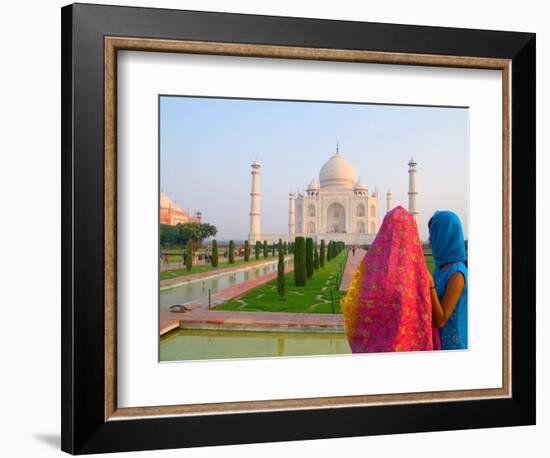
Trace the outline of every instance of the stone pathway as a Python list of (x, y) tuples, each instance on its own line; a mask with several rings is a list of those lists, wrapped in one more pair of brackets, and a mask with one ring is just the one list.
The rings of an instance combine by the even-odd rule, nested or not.
[[(240, 296), (257, 287), (274, 280), (277, 276), (277, 272), (276, 270), (260, 277), (253, 279), (231, 286), (211, 295), (211, 306), (213, 307), (220, 304)], [(192, 300), (195, 308), (208, 309), (208, 295), (200, 296)], [(291, 272), (295, 269), (293, 265), (287, 265), (285, 269), (285, 273)]]
[[(217, 314), (228, 314), (238, 316), (249, 312), (219, 311), (212, 311), (208, 310), (208, 296), (201, 296), (194, 299), (192, 304), (185, 304), (191, 311), (180, 313), (167, 310), (161, 310), (159, 323), (161, 335), (179, 326), (180, 322), (200, 311)], [(261, 277), (249, 280), (230, 287), (211, 295), (211, 306), (217, 305), (240, 296), (254, 288), (269, 282), (275, 279), (277, 275), (277, 271), (273, 271)], [(294, 265), (287, 265), (285, 269), (285, 273), (293, 271)]]
[(347, 291), (351, 282), (354, 273), (357, 267), (364, 257), (367, 251), (361, 248), (356, 248), (355, 255), (354, 257), (350, 249), (347, 260), (342, 277), (340, 285), (340, 291)]
[(241, 330), (260, 329), (268, 331), (291, 331), (338, 332), (344, 332), (343, 318), (341, 314), (296, 313), (276, 312), (212, 311), (198, 308), (184, 313), (178, 314), (167, 311), (161, 311), (160, 324), (160, 335), (176, 328), (215, 329), (236, 329)]
[[(190, 310), (183, 313), (177, 313), (166, 310), (160, 311), (160, 334), (162, 335), (175, 328), (216, 329), (262, 329), (276, 331), (300, 330), (318, 332), (328, 331), (333, 332), (345, 332), (342, 314), (269, 312), (221, 311), (208, 310), (208, 296), (196, 298), (196, 303), (189, 305)], [(276, 278), (276, 271), (263, 276), (225, 289), (211, 296), (211, 305), (214, 306), (240, 296), (252, 289)], [(347, 289), (356, 268), (367, 252), (358, 247), (354, 256), (350, 253), (345, 267), (340, 286), (341, 291)], [(183, 279), (193, 278), (203, 278), (214, 273), (206, 271), (205, 273), (186, 276)], [(242, 268), (242, 266), (231, 268), (226, 268), (215, 271), (217, 273)], [(293, 271), (293, 264), (284, 269), (288, 272)], [(268, 261), (253, 264), (260, 265)], [(181, 276), (178, 281), (183, 281)]]

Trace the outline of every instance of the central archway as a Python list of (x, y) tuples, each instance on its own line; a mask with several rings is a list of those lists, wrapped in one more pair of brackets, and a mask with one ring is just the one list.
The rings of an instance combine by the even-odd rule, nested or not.
[(327, 211), (326, 219), (327, 223), (327, 233), (342, 233), (346, 232), (346, 227), (345, 208), (340, 204), (335, 202), (328, 206)]

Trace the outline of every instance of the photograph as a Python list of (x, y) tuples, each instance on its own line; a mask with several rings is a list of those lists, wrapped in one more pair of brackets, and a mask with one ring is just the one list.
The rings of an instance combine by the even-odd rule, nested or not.
[(378, 104), (326, 101), (256, 99), (159, 94), (158, 98), (159, 198), (159, 230), (159, 362), (430, 351), (468, 351), (468, 297), (469, 107)]
[[(32, 59), (15, 46), (17, 78), (46, 99), (32, 106), (41, 113), (59, 107), (60, 116), (40, 116), (45, 122), (30, 124), (21, 91), (7, 91), (22, 113), (24, 131), (16, 131), (14, 153), (30, 140), (36, 159), (27, 154), (10, 154), (26, 172), (4, 193), (22, 213), (7, 240), (14, 251), (5, 257), (29, 262), (17, 241), (28, 241), (32, 252), (60, 257), (57, 269), (48, 269), (18, 287), (12, 301), (14, 331), (21, 333), (21, 301), (14, 300), (30, 288), (43, 292), (47, 277), (60, 298), (60, 313), (34, 306), (36, 334), (24, 351), (8, 352), (8, 358), (34, 355), (36, 362), (19, 371), (32, 381), (41, 364), (48, 375), (57, 364), (50, 385), (27, 391), (14, 403), (9, 422), (23, 412), (20, 405), (38, 405), (38, 418), (25, 424), (27, 435), (51, 443), (59, 428), (56, 453), (176, 452), (167, 449), (217, 447), (222, 453), (292, 455), (282, 449), (303, 442), (295, 456), (339, 454), (357, 446), (372, 453), (387, 453), (388, 447), (414, 455), (410, 440), (428, 440), (431, 449), (447, 450), (450, 434), (462, 435), (460, 456), (475, 453), (475, 438), (486, 440), (492, 434), (496, 454), (511, 456), (535, 449), (544, 435), (537, 418), (543, 404), (539, 320), (544, 254), (540, 251), (540, 167), (537, 147), (544, 120), (537, 115), (544, 27), (526, 5), (495, 15), (494, 8), (466, 7), (449, 12), (416, 4), (414, 9), (388, 7), (380, 3), (352, 9), (66, 4), (49, 21), (42, 5), (36, 15), (40, 38)], [(57, 243), (42, 243), (33, 252), (29, 209), (56, 216)], [(46, 44), (60, 62), (50, 74), (56, 90), (48, 90), (41, 78), (29, 85), (24, 75), (48, 75)], [(12, 451), (41, 456), (31, 439), (13, 434)], [(61, 162), (45, 154), (48, 136), (60, 143)], [(57, 213), (42, 206), (48, 185), (56, 199)], [(55, 334), (55, 361), (46, 359), (44, 344)], [(13, 285), (28, 270), (11, 267)]]

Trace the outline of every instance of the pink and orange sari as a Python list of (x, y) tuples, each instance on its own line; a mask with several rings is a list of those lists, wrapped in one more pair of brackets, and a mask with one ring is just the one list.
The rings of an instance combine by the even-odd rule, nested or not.
[(416, 222), (410, 213), (400, 206), (387, 213), (376, 238), (355, 273), (347, 293), (342, 300), (342, 306), (347, 336), (353, 353), (416, 351), (438, 349), (439, 343), (437, 331), (432, 324), (432, 313), (428, 272), (420, 243)]

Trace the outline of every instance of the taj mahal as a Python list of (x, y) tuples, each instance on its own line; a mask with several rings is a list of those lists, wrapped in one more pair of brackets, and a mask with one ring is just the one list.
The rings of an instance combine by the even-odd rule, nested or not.
[[(260, 186), (260, 163), (256, 159), (251, 166), (252, 183), (251, 196), (249, 243), (254, 244), (258, 241), (276, 242), (280, 239), (284, 241), (292, 241), (297, 236), (311, 237), (317, 242), (323, 239), (327, 240), (342, 241), (349, 245), (368, 245), (372, 243), (381, 223), (378, 191), (370, 192), (367, 185), (359, 178), (354, 167), (340, 152), (337, 145), (335, 154), (323, 165), (319, 173), (319, 179), (311, 181), (304, 192), (289, 192), (288, 217), (288, 232), (277, 234), (261, 233)], [(418, 224), (418, 193), (416, 189), (416, 163), (412, 157), (408, 163), (409, 187), (408, 198), (409, 210)], [(388, 190), (386, 194), (386, 212), (392, 209), (392, 193)]]

